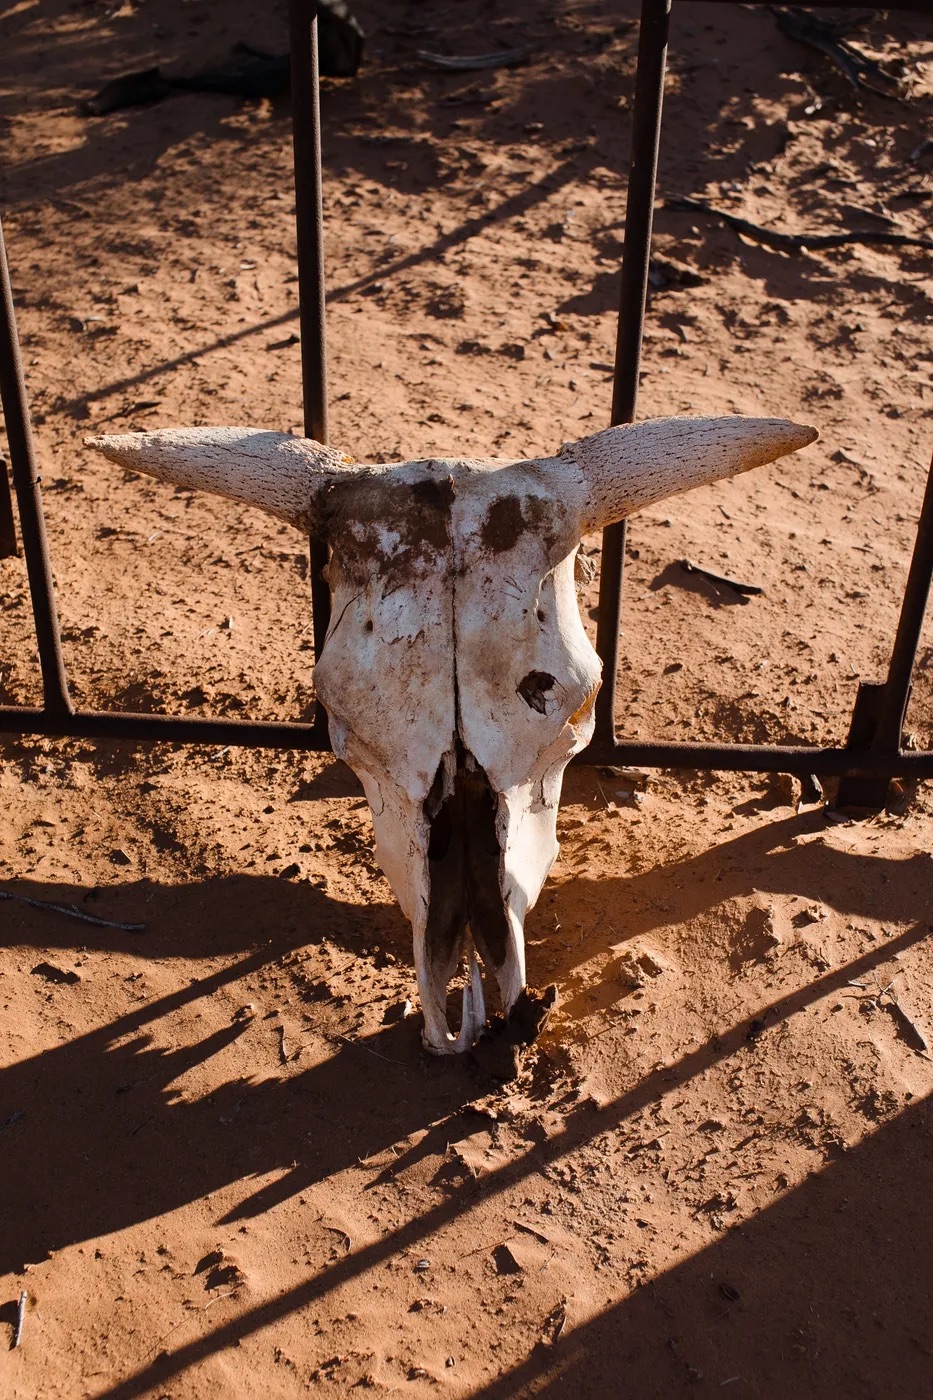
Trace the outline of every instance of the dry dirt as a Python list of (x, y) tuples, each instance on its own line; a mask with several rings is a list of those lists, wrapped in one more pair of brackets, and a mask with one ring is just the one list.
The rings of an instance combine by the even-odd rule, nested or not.
[[(499, 1088), (469, 1063), (436, 1063), (420, 1053), (408, 930), (371, 855), (369, 814), (348, 771), (323, 756), (21, 739), (0, 746), (0, 891), (61, 902), (143, 930), (96, 927), (18, 902), (2, 901), (0, 1131), (1, 1346), (28, 1292), (22, 1344), (0, 1358), (0, 1391), (19, 1400), (376, 1393), (484, 1397), (914, 1397), (933, 1394), (931, 1061), (917, 1037), (933, 1043), (933, 803), (927, 787), (865, 823), (833, 821), (789, 780), (659, 772), (636, 799), (621, 779), (578, 767), (566, 780), (561, 858), (528, 925), (529, 977), (559, 985), (561, 1006), (517, 1082)], [(306, 545), (296, 532), (223, 502), (125, 477), (81, 447), (85, 431), (230, 422), (299, 429), (300, 398), (288, 109), (194, 94), (92, 121), (76, 104), (114, 74), (160, 61), (175, 73), (222, 59), (234, 41), (284, 47), (282, 4), (20, 1), (0, 13), (1, 191), (73, 692), (84, 705), (267, 717), (308, 717), (312, 696)], [(637, 15), (632, 1), (361, 3), (369, 50), (360, 79), (323, 87), (333, 440), (363, 460), (459, 452), (516, 455), (546, 451), (607, 423)], [(711, 216), (659, 209), (655, 252), (695, 273), (691, 287), (662, 274), (651, 298), (640, 413), (758, 411), (815, 422), (823, 440), (796, 458), (648, 511), (631, 529), (619, 723), (627, 735), (842, 742), (858, 681), (883, 678), (933, 437), (929, 253), (874, 245), (786, 255), (745, 240)], [(905, 101), (858, 94), (820, 56), (780, 35), (768, 10), (675, 5), (659, 195), (697, 195), (760, 223), (796, 232), (889, 227), (930, 234), (933, 38), (920, 15), (877, 17), (860, 36), (867, 52), (907, 63)], [(0, 702), (33, 704), (40, 695), (23, 563), (0, 561)], [(527, 67), (457, 76), (430, 70), (415, 50), (473, 53), (523, 41), (533, 46)], [(908, 723), (921, 748), (933, 743), (933, 632), (926, 630)], [(681, 571), (683, 556), (766, 589), (745, 603)]]

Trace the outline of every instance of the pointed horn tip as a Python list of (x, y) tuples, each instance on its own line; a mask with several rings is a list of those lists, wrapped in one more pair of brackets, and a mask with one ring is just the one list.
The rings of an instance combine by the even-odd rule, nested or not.
[(130, 433), (117, 435), (88, 435), (84, 437), (83, 442), (85, 446), (100, 452), (109, 457), (114, 457), (119, 453), (131, 448), (134, 444), (134, 439), (140, 438), (144, 435), (140, 433)]
[(820, 430), (812, 425), (801, 425), (788, 420), (789, 435), (793, 440), (792, 450), (798, 450), (820, 439)]

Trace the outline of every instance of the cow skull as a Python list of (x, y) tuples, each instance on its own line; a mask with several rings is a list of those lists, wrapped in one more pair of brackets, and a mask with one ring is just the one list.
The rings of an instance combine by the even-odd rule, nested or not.
[[(332, 620), (315, 673), (316, 693), (328, 712), (333, 748), (360, 776), (371, 808), (379, 860), (413, 929), (415, 965), (424, 1014), (423, 1044), (432, 1052), (449, 1055), (469, 1048), (486, 1019), (476, 951), (495, 978), (507, 1017), (525, 987), (523, 925), (557, 854), (556, 818), (564, 768), (591, 737), (601, 666), (579, 620), (573, 562), (581, 536), (673, 494), (762, 465), (815, 440), (817, 431), (782, 420), (735, 418), (662, 419), (603, 431), (562, 448), (555, 457), (520, 461), (446, 459), (363, 466), (314, 441), (244, 428), (201, 428), (89, 438), (87, 442), (124, 467), (240, 500), (329, 541)], [(446, 988), (466, 952), (469, 972), (459, 1034), (449, 1032)]]

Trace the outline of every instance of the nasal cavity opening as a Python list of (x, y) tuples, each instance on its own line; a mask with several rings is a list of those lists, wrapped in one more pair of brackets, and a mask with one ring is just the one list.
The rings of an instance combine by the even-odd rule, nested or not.
[(500, 885), (501, 852), (496, 827), (498, 801), (485, 772), (459, 743), (453, 789), (444, 799), (445, 773), (441, 767), (423, 808), (430, 827), (428, 847), (430, 888), (427, 939), (432, 957), (452, 962), (451, 976), (469, 925), (476, 947), (488, 967), (500, 968), (505, 958), (509, 926)]

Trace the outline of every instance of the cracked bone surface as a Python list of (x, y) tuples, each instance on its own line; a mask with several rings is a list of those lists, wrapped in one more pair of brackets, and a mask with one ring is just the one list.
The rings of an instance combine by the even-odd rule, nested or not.
[[(815, 441), (817, 430), (776, 418), (665, 418), (607, 430), (563, 447), (555, 457), (524, 461), (441, 459), (365, 466), (308, 439), (244, 428), (200, 428), (88, 438), (87, 442), (121, 465), (181, 485), (205, 489), (258, 507), (329, 540), (332, 621), (315, 673), (316, 693), (328, 712), (333, 748), (360, 777), (371, 809), (379, 861), (412, 928), (426, 1049), (443, 1055), (468, 1049), (486, 1020), (475, 950), (496, 982), (506, 1017), (525, 988), (524, 922), (557, 855), (556, 818), (566, 763), (590, 740), (601, 667), (581, 624), (574, 583), (574, 559), (581, 536), (675, 493), (761, 465)], [(447, 988), (466, 954), (468, 971), (460, 1033), (453, 1036), (447, 1022)]]

